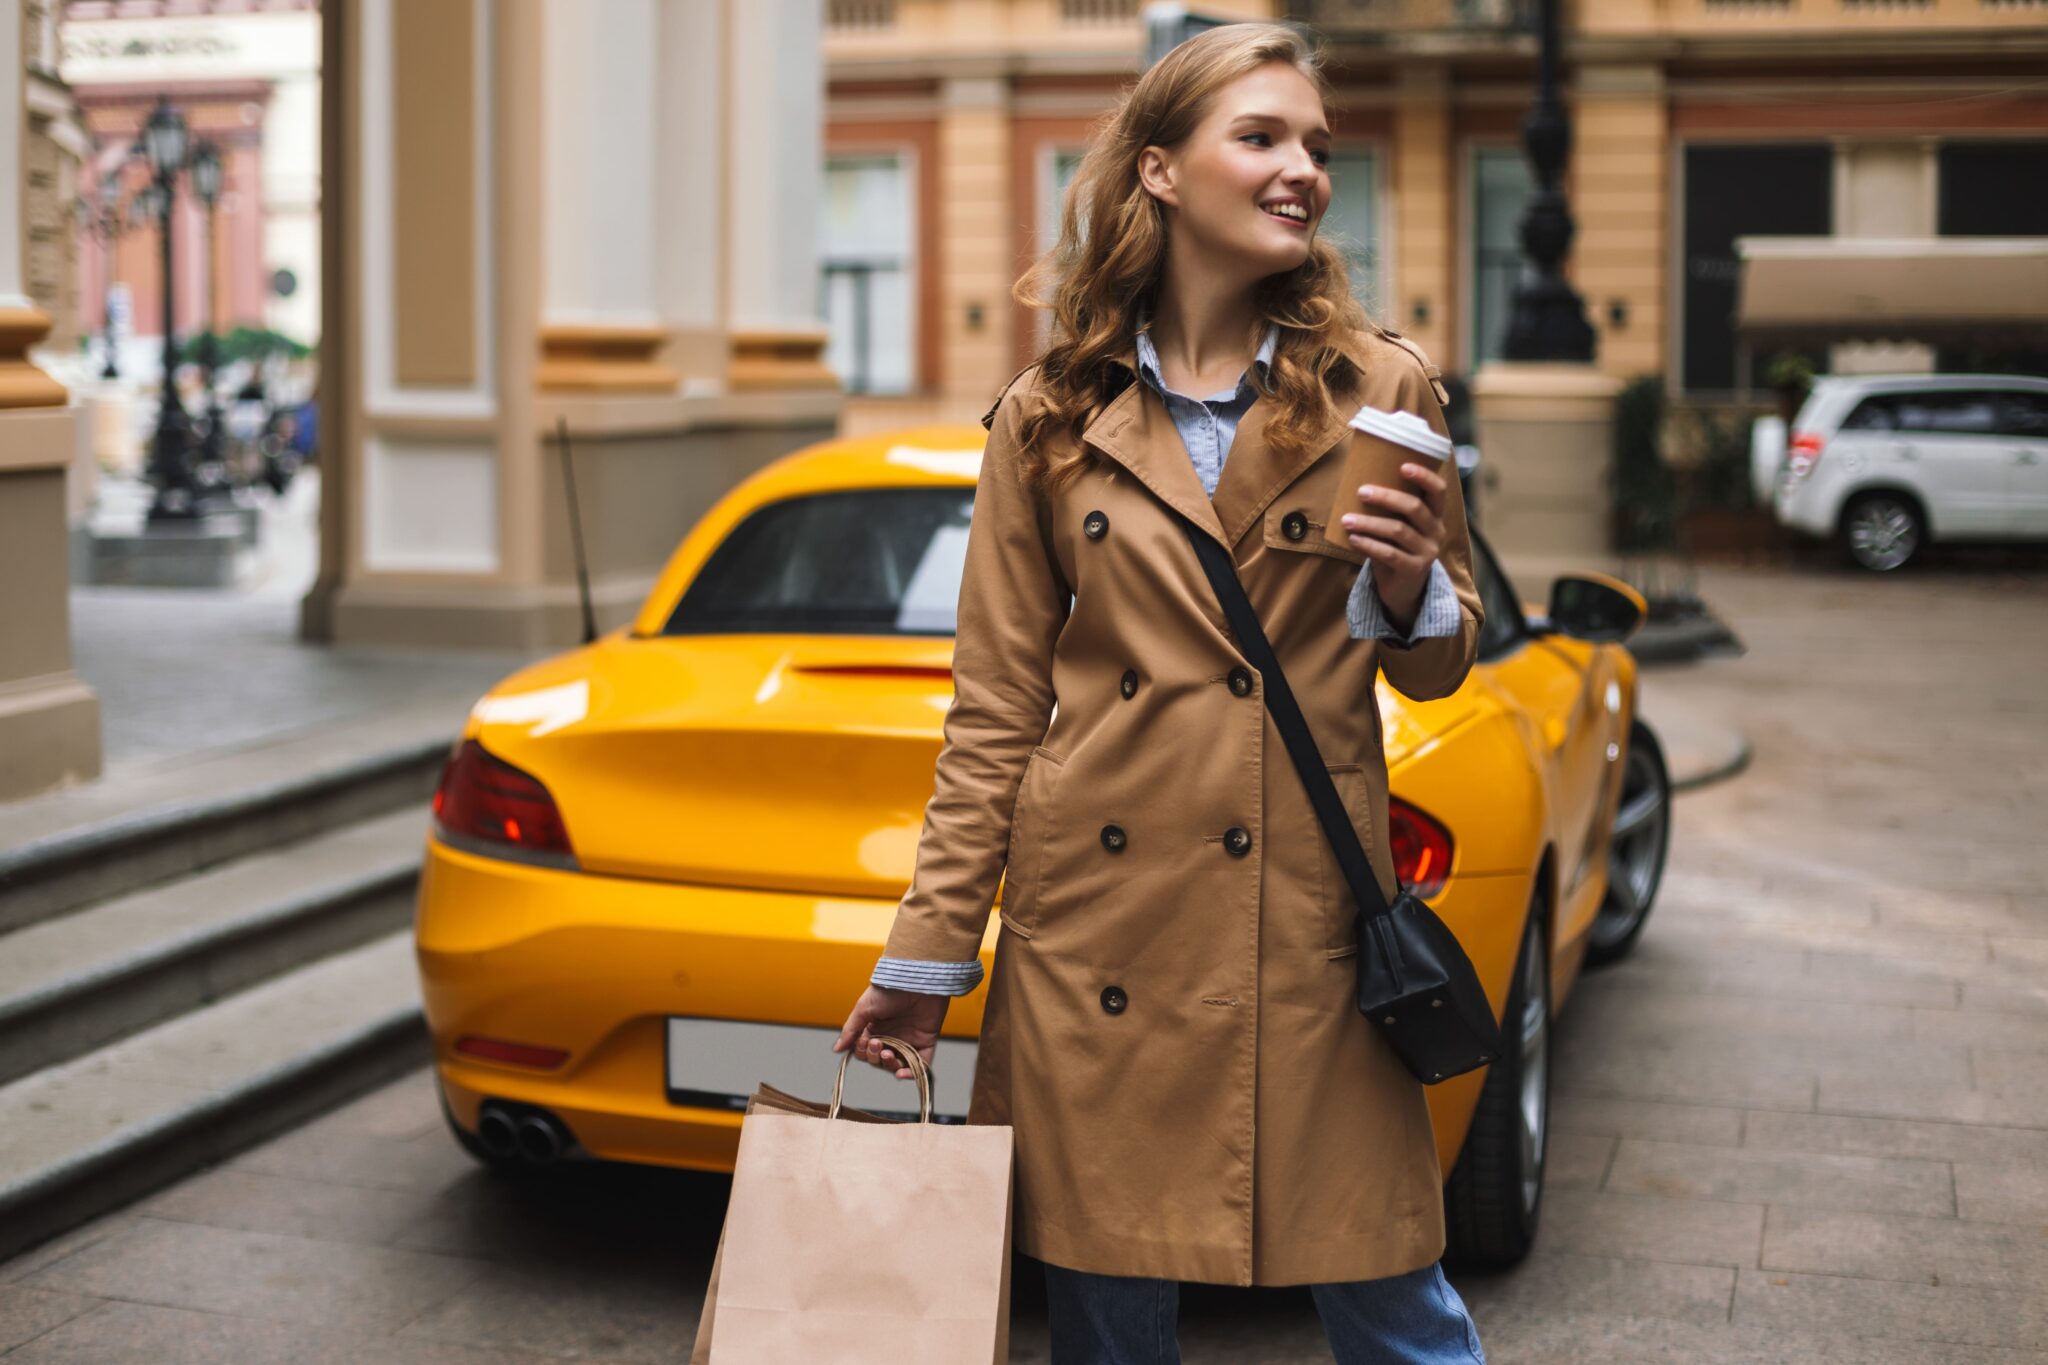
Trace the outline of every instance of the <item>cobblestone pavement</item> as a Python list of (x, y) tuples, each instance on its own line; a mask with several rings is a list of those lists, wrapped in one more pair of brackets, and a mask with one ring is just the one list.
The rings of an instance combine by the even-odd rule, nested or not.
[[(1509, 1273), (1455, 1275), (1495, 1365), (1711, 1362), (1741, 1365), (2048, 1364), (2048, 771), (2048, 565), (1962, 559), (1888, 582), (1808, 567), (1705, 570), (1701, 589), (1751, 647), (1747, 656), (1658, 671), (1655, 686), (1747, 730), (1756, 754), (1739, 778), (1683, 795), (1664, 891), (1635, 957), (1580, 983), (1554, 1038), (1554, 1124), (1539, 1250)], [(726, 1191), (718, 1178), (612, 1168), (522, 1187), (485, 1178), (446, 1139), (424, 1071), (0, 1268), (0, 1351), (17, 1363), (679, 1361), (686, 1359)], [(1186, 1360), (1250, 1365), (1329, 1359), (1306, 1291), (1189, 1287), (1182, 1303)], [(1017, 1284), (1015, 1360), (1044, 1360), (1042, 1294), (1028, 1276)]]

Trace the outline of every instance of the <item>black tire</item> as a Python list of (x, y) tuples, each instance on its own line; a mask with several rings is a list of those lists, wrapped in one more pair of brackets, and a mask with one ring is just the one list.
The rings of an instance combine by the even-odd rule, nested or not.
[(1631, 952), (1646, 925), (1658, 889), (1671, 841), (1672, 819), (1672, 789), (1661, 744), (1647, 724), (1636, 718), (1631, 727), (1608, 858), (1608, 886), (1588, 937), (1587, 964), (1594, 967), (1620, 960)]
[(1916, 500), (1904, 494), (1887, 490), (1873, 490), (1854, 495), (1844, 507), (1836, 531), (1837, 550), (1847, 564), (1872, 572), (1894, 572), (1903, 568), (1915, 558), (1927, 540), (1926, 517)]
[[(1549, 957), (1541, 896), (1532, 900), (1501, 1025), (1507, 1054), (1489, 1067), (1464, 1146), (1445, 1187), (1446, 1263), (1464, 1269), (1500, 1269), (1519, 1263), (1533, 1247), (1539, 1220), (1547, 1144), (1551, 1068), (1548, 1064), (1550, 1025)], [(1524, 1093), (1535, 1105), (1533, 1144), (1524, 1121)], [(1537, 1050), (1531, 1058), (1529, 1029), (1535, 1028)]]

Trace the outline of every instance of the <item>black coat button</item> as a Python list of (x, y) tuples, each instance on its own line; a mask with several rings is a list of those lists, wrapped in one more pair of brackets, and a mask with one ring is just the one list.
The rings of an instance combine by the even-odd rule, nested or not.
[(1132, 698), (1138, 689), (1139, 677), (1135, 670), (1127, 670), (1123, 673), (1120, 683), (1120, 691), (1123, 698), (1127, 700)]
[(1099, 540), (1106, 535), (1109, 525), (1108, 517), (1099, 510), (1088, 513), (1084, 520), (1083, 527), (1084, 533), (1090, 540)]
[(1252, 676), (1247, 669), (1241, 667), (1231, 670), (1226, 681), (1232, 693), (1239, 697), (1248, 696), (1252, 690), (1253, 682)]
[(1224, 836), (1224, 846), (1229, 855), (1241, 857), (1250, 851), (1252, 841), (1248, 831), (1241, 827), (1231, 827)]
[(1282, 520), (1282, 532), (1286, 539), (1298, 542), (1306, 536), (1308, 528), (1307, 517), (1300, 511), (1291, 511)]
[(1102, 991), (1100, 999), (1104, 1010), (1113, 1015), (1123, 1013), (1127, 1007), (1128, 1001), (1126, 992), (1119, 986), (1109, 986)]
[(1104, 847), (1113, 853), (1120, 853), (1126, 847), (1127, 837), (1124, 830), (1119, 825), (1112, 824), (1103, 826), (1101, 833), (1101, 841)]

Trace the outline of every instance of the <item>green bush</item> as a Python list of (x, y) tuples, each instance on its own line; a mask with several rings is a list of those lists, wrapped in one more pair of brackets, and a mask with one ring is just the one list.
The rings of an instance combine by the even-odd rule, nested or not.
[(1720, 417), (1706, 408), (1692, 408), (1689, 415), (1697, 424), (1701, 458), (1691, 473), (1684, 501), (1689, 507), (1746, 508), (1755, 504), (1749, 471), (1750, 416), (1742, 412)]
[[(275, 353), (291, 359), (304, 359), (314, 354), (312, 348), (285, 334), (269, 329), (238, 325), (226, 334), (218, 335), (221, 362), (228, 363), (244, 360), (260, 360)], [(187, 356), (198, 355), (199, 334), (194, 334), (184, 344)]]
[(1676, 548), (1677, 488), (1671, 471), (1662, 457), (1660, 440), (1666, 400), (1662, 377), (1647, 375), (1628, 382), (1616, 399), (1613, 458), (1609, 485), (1614, 506), (1616, 548), (1623, 553), (1651, 553)]

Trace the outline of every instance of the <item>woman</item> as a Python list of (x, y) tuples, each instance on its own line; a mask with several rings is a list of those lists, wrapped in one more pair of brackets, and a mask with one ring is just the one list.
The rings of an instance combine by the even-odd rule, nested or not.
[(1003, 901), (969, 1119), (1015, 1126), (1017, 1247), (1045, 1264), (1055, 1362), (1173, 1361), (1178, 1281), (1310, 1286), (1339, 1361), (1482, 1361), (1476, 1329), (1437, 1265), (1444, 1243), (1440, 1173), (1423, 1090), (1355, 1008), (1356, 907), (1175, 510), (1228, 547), (1389, 899), (1396, 895), (1375, 676), (1419, 700), (1450, 694), (1471, 668), (1481, 617), (1457, 478), (1413, 464), (1405, 489), (1365, 489), (1341, 539), (1324, 538), (1352, 414), (1362, 405), (1415, 412), (1445, 431), (1434, 370), (1407, 344), (1371, 326), (1351, 298), (1340, 254), (1315, 235), (1331, 197), (1322, 83), (1313, 54), (1291, 29), (1244, 23), (1207, 32), (1173, 50), (1130, 91), (1079, 169), (1055, 251), (1017, 286), (1026, 303), (1048, 284), (1056, 328), (1041, 362), (1014, 378), (991, 411), (963, 575), (954, 662), (955, 688), (914, 872), (871, 985), (855, 1005), (834, 1048), (910, 1076), (877, 1035), (902, 1037), (930, 1061), (951, 996), (972, 991), (999, 875)]

